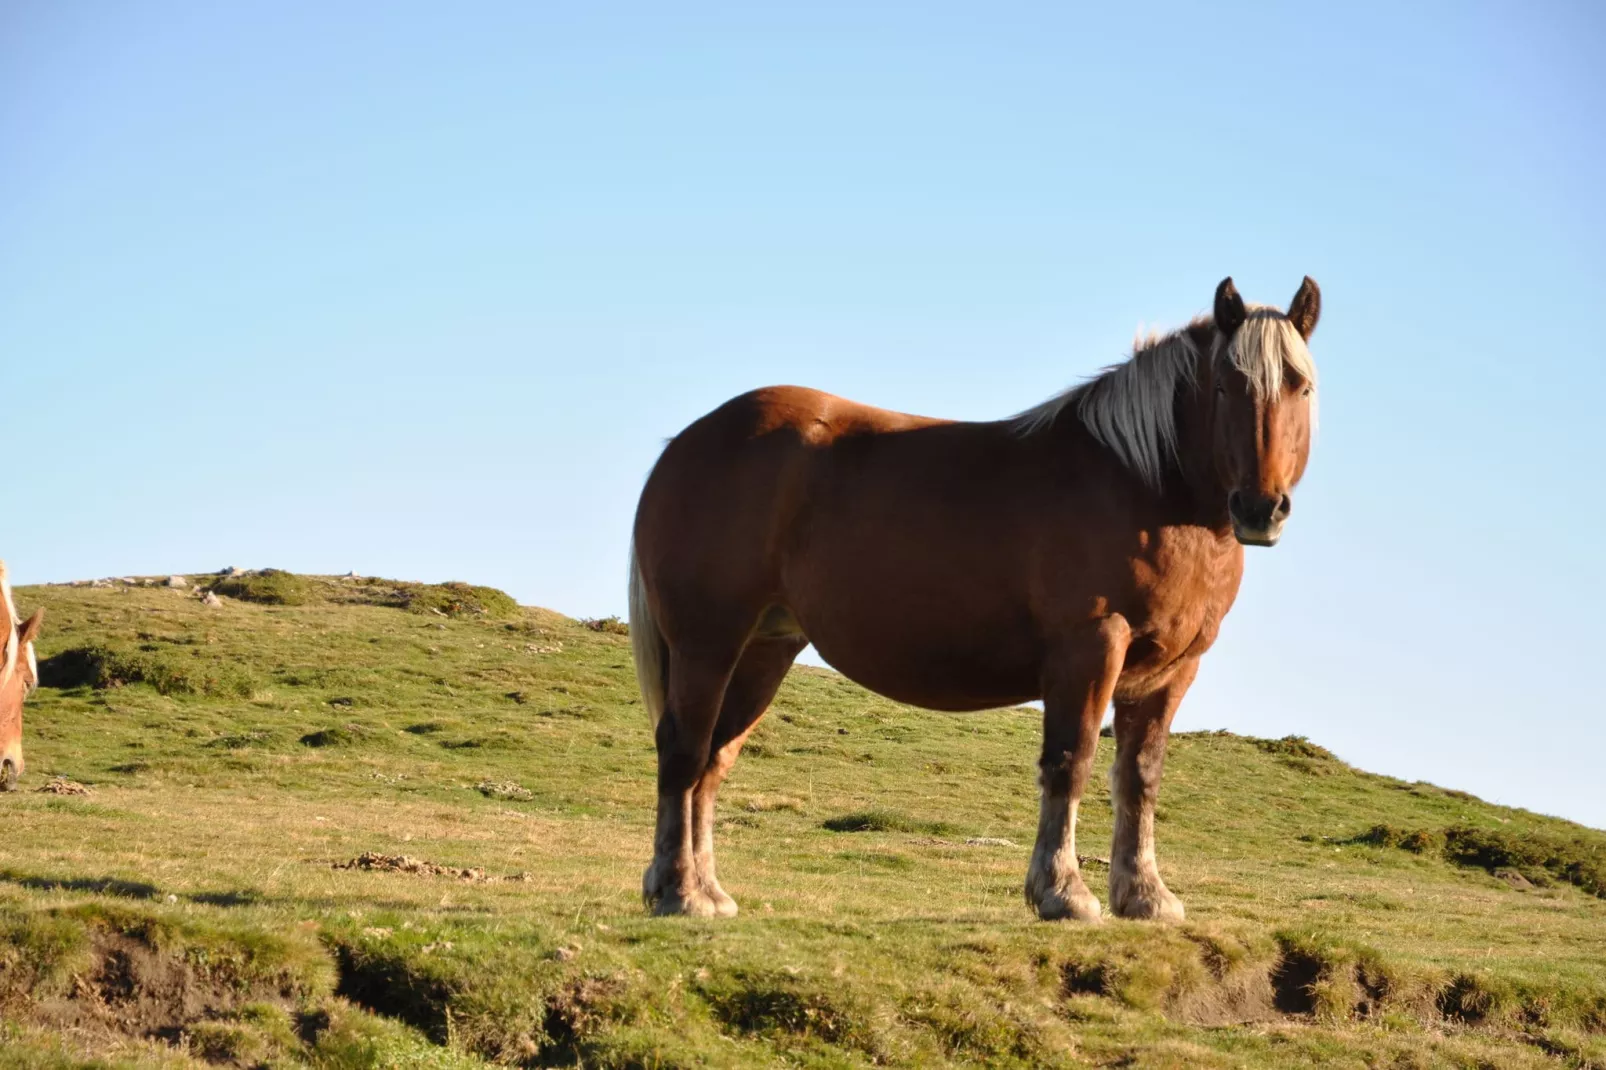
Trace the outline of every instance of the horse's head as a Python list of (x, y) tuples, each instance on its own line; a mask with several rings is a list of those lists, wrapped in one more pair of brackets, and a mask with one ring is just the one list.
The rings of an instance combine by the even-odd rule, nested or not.
[(33, 644), (42, 624), (43, 610), (38, 610), (25, 621), (19, 619), (8, 583), (4, 564), (0, 562), (0, 644), (0, 727), (0, 791), (13, 789), (24, 768), (22, 741), (22, 705), (28, 694), (37, 686), (38, 674)]
[(1219, 284), (1214, 301), (1215, 340), (1209, 358), (1205, 384), (1216, 473), (1227, 493), (1227, 508), (1237, 540), (1245, 545), (1274, 546), (1292, 507), (1291, 491), (1303, 474), (1309, 454), (1315, 402), (1315, 367), (1306, 343), (1315, 328), (1320, 312), (1320, 291), (1313, 280), (1306, 277), (1285, 314), (1267, 306), (1247, 306), (1228, 277)]

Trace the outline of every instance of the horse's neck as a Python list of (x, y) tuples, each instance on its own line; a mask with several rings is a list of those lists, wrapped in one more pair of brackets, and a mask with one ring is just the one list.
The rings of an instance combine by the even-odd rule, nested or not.
[(1207, 399), (1204, 374), (1198, 374), (1192, 383), (1183, 383), (1175, 400), (1177, 435), (1177, 471), (1171, 472), (1163, 494), (1174, 499), (1195, 524), (1214, 530), (1230, 530), (1230, 520), (1226, 505), (1228, 494), (1215, 464), (1211, 429), (1205, 411)]

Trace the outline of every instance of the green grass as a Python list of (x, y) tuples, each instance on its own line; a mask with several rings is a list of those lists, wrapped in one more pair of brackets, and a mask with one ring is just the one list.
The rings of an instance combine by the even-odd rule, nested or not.
[[(1172, 742), (1158, 822), (1162, 866), (1190, 921), (1171, 927), (1112, 921), (1095, 928), (1034, 921), (1020, 893), (1036, 819), (1039, 714), (1025, 709), (955, 717), (898, 707), (824, 671), (795, 670), (724, 790), (719, 829), (721, 878), (744, 909), (732, 922), (647, 918), (638, 895), (652, 836), (653, 750), (622, 627), (583, 623), (446, 586), (294, 576), (299, 605), (231, 597), (209, 608), (191, 592), (156, 587), (20, 588), (20, 609), (47, 608), (42, 688), (27, 708), (28, 790), (59, 774), (92, 787), (87, 797), (21, 791), (0, 802), (0, 1070), (16, 1067), (806, 1066), (1473, 1067), (1606, 1066), (1606, 904), (1593, 884), (1606, 835), (1568, 823), (1356, 770), (1310, 742), (1180, 732)], [(406, 856), (482, 874), (469, 879), (334, 866), (367, 852)], [(1083, 808), (1083, 854), (1107, 854), (1111, 819), (1102, 775)], [(1086, 879), (1103, 899), (1105, 869), (1090, 862)]]

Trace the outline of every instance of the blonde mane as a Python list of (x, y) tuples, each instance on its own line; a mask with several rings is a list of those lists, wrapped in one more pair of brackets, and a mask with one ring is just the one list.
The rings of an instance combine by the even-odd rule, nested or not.
[(15, 671), (19, 652), (19, 639), (17, 614), (7, 573), (4, 562), (0, 562), (0, 609), (3, 613), (8, 626), (4, 637), (3, 666), (0, 670), (0, 685), (7, 683)]
[[(1031, 435), (1049, 428), (1067, 410), (1074, 412), (1095, 439), (1115, 453), (1123, 464), (1151, 488), (1159, 492), (1165, 471), (1179, 461), (1175, 408), (1178, 390), (1195, 385), (1202, 355), (1189, 332), (1213, 321), (1203, 316), (1177, 332), (1138, 338), (1128, 361), (1107, 368), (1094, 377), (1016, 416), (1010, 421), (1018, 434)], [(1225, 356), (1247, 377), (1258, 397), (1275, 397), (1281, 390), (1285, 368), (1314, 384), (1316, 376), (1314, 362), (1303, 338), (1282, 312), (1270, 306), (1248, 305), (1246, 319), (1232, 339)]]
[(19, 629), (20, 624), (4, 562), (0, 560), (0, 601), (9, 622), (3, 648), (3, 665), (0, 669), (0, 686), (8, 682), (16, 671), (19, 658), (25, 659), (32, 678), (30, 687), (37, 686), (38, 678), (37, 662), (33, 642), (21, 643)]

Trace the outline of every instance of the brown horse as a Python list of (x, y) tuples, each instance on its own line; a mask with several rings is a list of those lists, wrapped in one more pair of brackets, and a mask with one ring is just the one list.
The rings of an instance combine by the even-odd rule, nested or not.
[(43, 618), (43, 610), (38, 610), (24, 622), (18, 618), (4, 563), (0, 561), (0, 640), (3, 644), (0, 665), (0, 791), (12, 790), (24, 769), (22, 742), (22, 706), (27, 695), (37, 686), (38, 672), (34, 646)]
[(1043, 700), (1040, 824), (1024, 893), (1040, 917), (1097, 920), (1101, 914), (1078, 869), (1074, 827), (1105, 709), (1115, 703), (1114, 832), (1108, 894), (1116, 915), (1180, 920), (1184, 909), (1158, 874), (1153, 839), (1154, 809), (1171, 721), (1239, 588), (1244, 546), (1275, 544), (1307, 462), (1314, 413), (1315, 368), (1306, 345), (1319, 317), (1320, 291), (1306, 277), (1287, 312), (1245, 304), (1228, 278), (1216, 290), (1213, 315), (1138, 345), (1129, 361), (1017, 417), (992, 423), (960, 423), (894, 413), (795, 386), (764, 389), (733, 398), (670, 441), (646, 482), (635, 518), (630, 603), (638, 679), (657, 734), (658, 800), (654, 858), (644, 877), (644, 897), (659, 914), (732, 915), (737, 909), (716, 878), (713, 844), (715, 794), (798, 653), (810, 642), (842, 674), (891, 699), (937, 710), (966, 711)]

